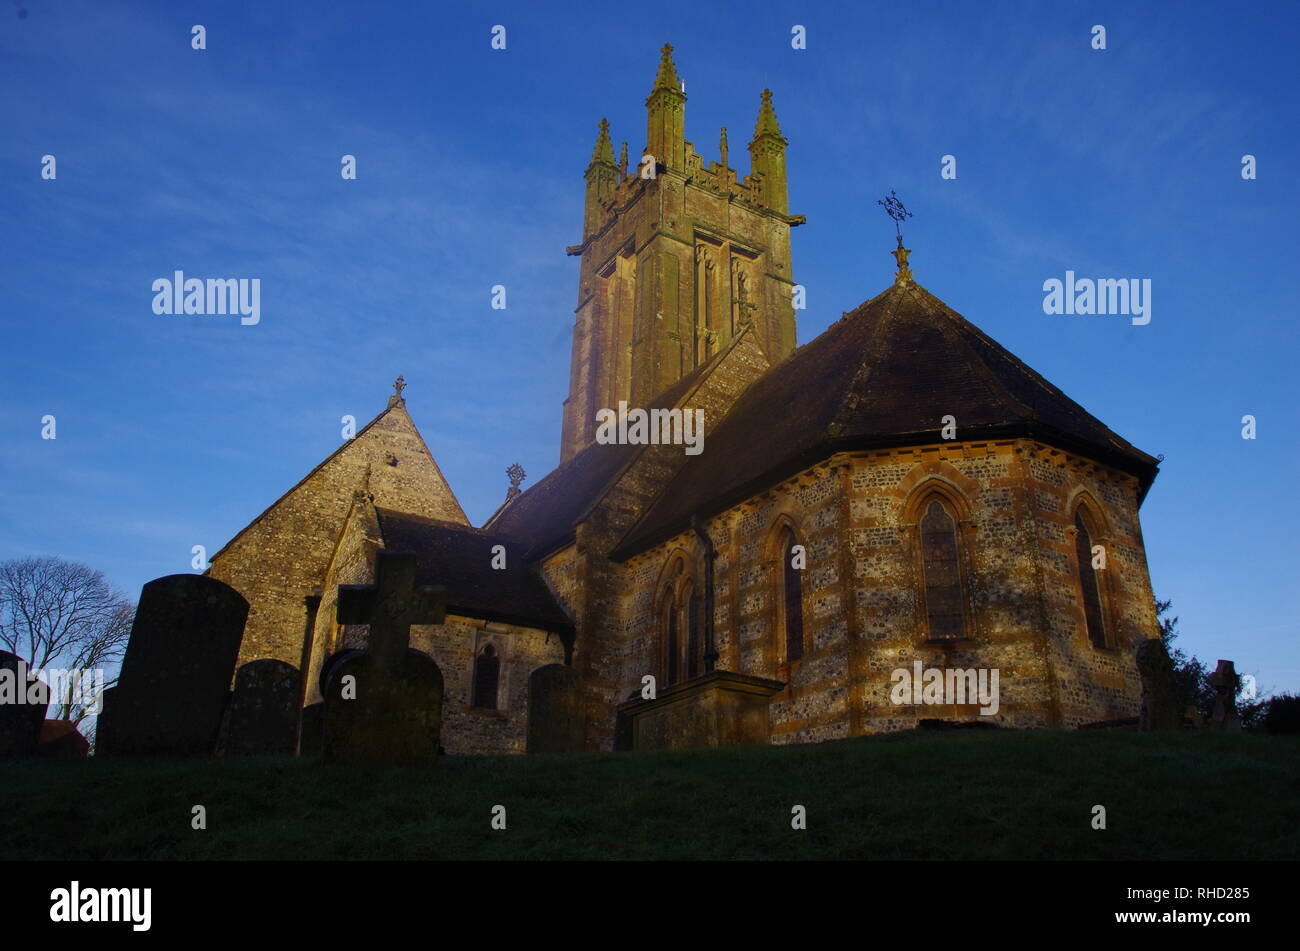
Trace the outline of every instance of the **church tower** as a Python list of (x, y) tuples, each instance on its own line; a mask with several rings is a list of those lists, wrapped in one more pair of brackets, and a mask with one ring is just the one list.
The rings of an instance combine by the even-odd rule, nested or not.
[(763, 90), (750, 150), (750, 173), (742, 178), (730, 165), (726, 126), (720, 130), (718, 161), (705, 162), (684, 137), (685, 91), (672, 58), (672, 46), (664, 45), (655, 81), (647, 100), (647, 142), (637, 165), (629, 170), (626, 141), (616, 165), (608, 122), (603, 118), (587, 171), (582, 243), (566, 250), (581, 259), (578, 301), (573, 336), (570, 389), (564, 407), (561, 459), (562, 463), (594, 441), (596, 412), (627, 402), (629, 408), (645, 407), (662, 391), (710, 359), (748, 324), (769, 360), (773, 365), (794, 350), (796, 340), (789, 228), (804, 223), (803, 215), (789, 216), (785, 161), (786, 140), (780, 132), (770, 90)]

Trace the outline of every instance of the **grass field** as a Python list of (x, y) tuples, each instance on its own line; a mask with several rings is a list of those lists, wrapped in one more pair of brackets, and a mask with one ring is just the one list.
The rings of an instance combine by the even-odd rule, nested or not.
[[(0, 859), (1029, 859), (1295, 859), (1300, 856), (1300, 738), (1256, 735), (990, 731), (954, 733), (908, 732), (804, 746), (561, 756), (443, 757), (435, 768), (365, 770), (296, 759), (23, 761), (0, 764)], [(807, 808), (807, 830), (790, 827), (795, 804)], [(207, 830), (191, 829), (193, 806), (206, 807)], [(506, 830), (491, 829), (492, 808), (506, 807)], [(1092, 829), (1093, 805), (1106, 807), (1106, 830)]]

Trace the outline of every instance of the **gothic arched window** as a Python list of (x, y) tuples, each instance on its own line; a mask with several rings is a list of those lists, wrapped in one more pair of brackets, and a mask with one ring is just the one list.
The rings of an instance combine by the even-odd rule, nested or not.
[(795, 567), (794, 547), (798, 544), (794, 531), (787, 526), (782, 533), (779, 547), (781, 558), (779, 577), (781, 586), (781, 626), (784, 642), (785, 664), (793, 663), (802, 657), (804, 643), (802, 589), (802, 569)]
[(1101, 648), (1108, 647), (1100, 587), (1097, 569), (1093, 567), (1093, 540), (1081, 509), (1076, 511), (1074, 523), (1076, 532), (1075, 537), (1076, 559), (1080, 578), (1081, 598), (1088, 636), (1094, 646)]
[(701, 624), (701, 608), (699, 595), (691, 587), (685, 600), (686, 608), (687, 642), (687, 678), (692, 679), (699, 675), (703, 669), (702, 658), (703, 650)]
[(679, 610), (675, 594), (670, 590), (663, 599), (661, 613), (661, 623), (663, 624), (664, 686), (670, 686), (678, 682), (680, 674), (680, 649)]
[(966, 636), (966, 613), (962, 579), (956, 520), (947, 506), (938, 497), (934, 497), (924, 505), (919, 527), (925, 605), (929, 638), (933, 640), (954, 639)]
[(498, 709), (498, 695), (500, 664), (500, 659), (494, 646), (490, 644), (485, 644), (475, 659), (473, 683), (473, 692), (471, 705), (476, 708), (494, 710)]

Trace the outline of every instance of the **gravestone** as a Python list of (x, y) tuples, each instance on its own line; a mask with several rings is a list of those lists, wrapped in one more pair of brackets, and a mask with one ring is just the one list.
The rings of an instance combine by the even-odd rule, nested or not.
[(1142, 687), (1139, 727), (1140, 731), (1175, 730), (1181, 729), (1184, 704), (1179, 696), (1174, 676), (1174, 668), (1162, 638), (1151, 638), (1142, 642), (1137, 649), (1137, 666), (1140, 674)]
[(336, 622), (346, 625), (369, 625), (368, 647), (363, 653), (339, 659), (332, 665), (324, 694), (325, 704), (323, 754), (325, 761), (393, 765), (434, 765), (439, 749), (443, 680), (440, 670), (431, 657), (409, 648), (411, 624), (442, 624), (445, 614), (445, 589), (415, 586), (416, 557), (413, 553), (381, 551), (376, 558), (375, 584), (339, 586)]
[(1209, 726), (1214, 729), (1231, 732), (1240, 731), (1241, 725), (1235, 699), (1239, 682), (1239, 677), (1231, 660), (1219, 659), (1216, 669), (1208, 678), (1209, 683), (1213, 686), (1216, 692), (1214, 706)]
[(213, 753), (221, 726), (249, 605), (237, 591), (214, 578), (182, 573), (150, 581), (143, 587), (117, 687), (106, 692), (100, 728), (96, 753), (110, 755), (146, 754), (207, 756)]
[(282, 661), (268, 658), (252, 661), (241, 666), (236, 672), (234, 689), (230, 701), (225, 751), (227, 755), (294, 754), (297, 742), (300, 679), (297, 667)]
[(96, 719), (94, 747), (94, 756), (102, 755), (112, 747), (113, 719), (113, 712), (115, 708), (117, 692), (117, 686), (106, 688), (101, 696), (100, 711)]
[(48, 686), (33, 676), (24, 659), (6, 651), (0, 651), (0, 759), (27, 757), (35, 752), (48, 706), (49, 695)]
[(53, 719), (44, 721), (41, 728), (39, 742), (35, 755), (42, 757), (57, 758), (86, 758), (91, 750), (89, 742), (79, 731), (75, 723), (65, 719)]
[(297, 755), (302, 756), (318, 756), (322, 754), (323, 746), (324, 702), (317, 702), (302, 709), (299, 731)]
[(526, 752), (531, 753), (557, 753), (582, 751), (585, 742), (584, 707), (580, 674), (573, 668), (558, 663), (536, 668), (528, 677)]

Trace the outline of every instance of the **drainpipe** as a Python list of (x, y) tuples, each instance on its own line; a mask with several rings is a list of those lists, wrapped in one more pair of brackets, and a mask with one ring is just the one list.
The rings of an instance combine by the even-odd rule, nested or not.
[(711, 539), (693, 513), (689, 524), (702, 543), (705, 554), (704, 600), (704, 644), (705, 648), (704, 663), (706, 674), (714, 671), (718, 657), (714, 639), (714, 563), (716, 551)]

